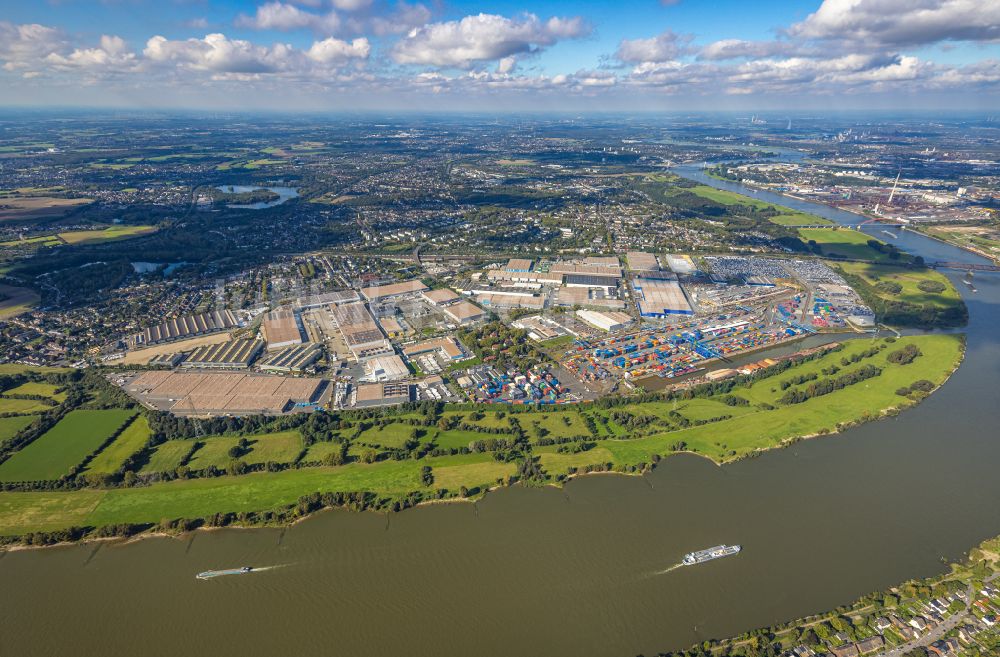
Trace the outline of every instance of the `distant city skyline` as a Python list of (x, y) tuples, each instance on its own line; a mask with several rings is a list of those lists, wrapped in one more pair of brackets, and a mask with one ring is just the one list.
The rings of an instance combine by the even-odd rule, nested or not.
[(80, 106), (163, 109), (288, 110), (463, 110), (496, 112), (538, 110), (753, 110), (942, 109), (991, 111), (1000, 102), (1000, 2), (976, 0), (842, 0), (766, 2), (671, 0), (551, 2), (407, 0), (164, 0), (53, 0), (31, 3), (5, 2), (0, 17), (0, 106)]

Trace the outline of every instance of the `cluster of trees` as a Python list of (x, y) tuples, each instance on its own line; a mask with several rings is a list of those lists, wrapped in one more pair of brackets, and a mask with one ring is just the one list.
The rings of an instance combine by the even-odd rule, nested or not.
[(507, 326), (499, 322), (491, 322), (480, 326), (460, 331), (460, 339), (484, 362), (489, 362), (503, 369), (511, 369), (525, 371), (537, 365), (551, 362), (548, 357), (534, 346), (524, 330)]
[(798, 375), (782, 381), (779, 386), (783, 391), (794, 385), (799, 385), (818, 378), (818, 374), (814, 372), (805, 374)]
[(901, 348), (890, 352), (887, 357), (887, 361), (895, 364), (904, 365), (910, 364), (918, 357), (922, 355), (920, 348), (913, 344), (909, 344)]
[(894, 245), (885, 243), (874, 239), (867, 240), (866, 244), (873, 250), (886, 255), (893, 260), (898, 260), (901, 256), (900, 250)]
[(854, 371), (836, 378), (823, 380), (811, 384), (803, 389), (790, 390), (778, 400), (781, 404), (795, 404), (804, 402), (815, 397), (822, 396), (871, 378), (878, 376), (882, 373), (881, 369), (869, 364)]
[(929, 394), (934, 388), (934, 383), (925, 379), (920, 379), (919, 381), (915, 381), (909, 385), (896, 389), (896, 394), (901, 397), (918, 396)]
[(841, 358), (841, 365), (845, 367), (859, 362), (865, 359), (870, 358), (878, 354), (881, 350), (885, 348), (885, 344), (879, 344), (857, 353), (847, 356)]
[(864, 301), (875, 313), (878, 320), (884, 323), (902, 327), (935, 328), (943, 328), (963, 326), (968, 323), (968, 310), (962, 299), (955, 299), (953, 303), (945, 304), (918, 304), (898, 299), (887, 299), (877, 293), (879, 292), (863, 278), (840, 270), (840, 273), (853, 289), (857, 291)]
[(924, 292), (934, 294), (938, 294), (945, 291), (947, 287), (945, 284), (938, 281), (928, 279), (920, 281), (917, 285), (918, 289)]

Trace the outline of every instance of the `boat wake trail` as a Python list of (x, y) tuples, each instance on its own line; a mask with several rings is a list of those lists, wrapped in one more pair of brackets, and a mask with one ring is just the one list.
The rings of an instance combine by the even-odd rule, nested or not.
[(665, 569), (656, 572), (652, 575), (662, 575), (670, 572), (679, 568), (683, 567), (684, 564), (680, 563), (677, 563)]
[(685, 564), (678, 563), (666, 568), (646, 573), (639, 578), (641, 580), (645, 580), (660, 576), (671, 572), (681, 567)]
[(212, 579), (218, 577), (234, 575), (240, 575), (256, 573), (275, 569), (291, 565), (293, 564), (275, 564), (277, 565), (250, 567), (249, 566), (219, 570), (204, 571), (196, 575), (196, 578), (200, 580)]

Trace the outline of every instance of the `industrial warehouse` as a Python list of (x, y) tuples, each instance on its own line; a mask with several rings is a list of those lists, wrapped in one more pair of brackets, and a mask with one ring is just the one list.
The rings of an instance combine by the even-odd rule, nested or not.
[(264, 349), (264, 342), (257, 340), (237, 340), (200, 347), (191, 352), (181, 363), (181, 367), (190, 368), (213, 369), (247, 369)]
[(671, 278), (666, 278), (661, 274), (654, 278), (640, 277), (633, 280), (632, 285), (641, 317), (662, 318), (672, 315), (693, 315), (694, 312), (675, 276)]
[(210, 373), (149, 371), (125, 380), (123, 387), (127, 392), (151, 409), (168, 411), (179, 414), (200, 415), (240, 415), (257, 413), (278, 414), (301, 410), (309, 410), (322, 405), (328, 395), (328, 383), (321, 379), (285, 377), (239, 373)]
[(200, 314), (175, 318), (153, 327), (148, 328), (133, 338), (134, 345), (150, 345), (181, 340), (235, 328), (239, 325), (236, 317), (231, 310), (219, 310)]

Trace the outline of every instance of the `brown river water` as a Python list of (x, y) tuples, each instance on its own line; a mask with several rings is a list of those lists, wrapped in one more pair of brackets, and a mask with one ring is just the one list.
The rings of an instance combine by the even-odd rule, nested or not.
[[(981, 540), (1000, 533), (1000, 441), (997, 436), (1000, 401), (1000, 275), (977, 275), (975, 295), (954, 278), (969, 303), (971, 319), (967, 360), (946, 385), (918, 407), (891, 418), (720, 468), (698, 456), (673, 456), (643, 478), (599, 474), (571, 481), (564, 489), (505, 489), (474, 504), (432, 505), (396, 514), (324, 512), (289, 528), (197, 532), (183, 538), (151, 538), (124, 545), (98, 543), (0, 554), (0, 657), (52, 655), (264, 655), (321, 656), (358, 655), (461, 656), (650, 654), (832, 608), (867, 592), (944, 570), (943, 559), (956, 559)], [(722, 543), (742, 543), (741, 555), (697, 566), (671, 569), (686, 552)], [(978, 261), (957, 249), (904, 233), (898, 245), (932, 259)], [(199, 571), (245, 565), (271, 568), (245, 575), (196, 580)]]

